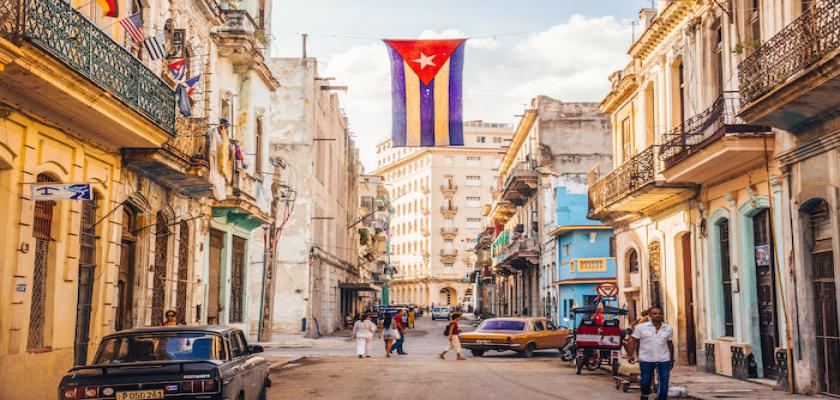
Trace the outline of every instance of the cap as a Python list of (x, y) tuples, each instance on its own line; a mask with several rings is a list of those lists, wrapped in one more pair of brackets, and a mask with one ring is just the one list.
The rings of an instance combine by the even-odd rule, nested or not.
[(228, 120), (223, 118), (221, 119), (220, 120), (220, 125), (223, 126), (230, 126), (230, 124)]

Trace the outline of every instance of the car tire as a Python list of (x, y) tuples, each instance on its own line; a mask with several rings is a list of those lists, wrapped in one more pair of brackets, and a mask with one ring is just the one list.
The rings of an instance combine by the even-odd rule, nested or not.
[(533, 357), (533, 352), (534, 354), (535, 347), (533, 343), (529, 343), (525, 348), (520, 354), (521, 356), (525, 358), (529, 358)]
[(486, 350), (472, 349), (471, 352), (472, 356), (477, 357), (481, 357), (484, 355), (485, 351)]

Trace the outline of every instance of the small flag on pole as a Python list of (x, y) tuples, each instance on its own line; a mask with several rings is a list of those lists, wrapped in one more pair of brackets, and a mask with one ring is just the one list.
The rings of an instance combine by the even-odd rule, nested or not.
[(118, 4), (118, 0), (96, 0), (96, 2), (103, 10), (103, 15), (107, 17), (116, 17), (119, 15)]
[(178, 82), (182, 81), (185, 77), (186, 72), (186, 68), (185, 59), (179, 59), (169, 64), (168, 67), (171, 76), (174, 81)]
[(195, 87), (195, 85), (199, 82), (200, 78), (200, 75), (196, 75), (186, 80), (186, 85), (188, 88), (187, 95), (191, 97), (193, 94)]
[(126, 32), (135, 42), (140, 43), (144, 42), (144, 35), (142, 29), (142, 16), (140, 11), (121, 20), (120, 24)]
[(166, 50), (164, 46), (165, 41), (162, 33), (156, 36), (150, 37), (144, 40), (143, 43), (149, 55), (152, 60), (158, 60), (166, 56)]
[(186, 117), (191, 117), (191, 108), (190, 101), (188, 96), (186, 87), (179, 82), (176, 88), (177, 102), (178, 108), (181, 114)]

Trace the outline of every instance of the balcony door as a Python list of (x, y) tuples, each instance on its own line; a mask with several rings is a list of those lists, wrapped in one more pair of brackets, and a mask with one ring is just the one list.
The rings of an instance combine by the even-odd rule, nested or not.
[(755, 272), (756, 294), (759, 322), (759, 331), (763, 372), (764, 377), (772, 377), (776, 376), (775, 350), (778, 345), (778, 322), (776, 310), (776, 303), (774, 254), (770, 221), (770, 214), (768, 209), (764, 209), (753, 216), (753, 235), (756, 264)]
[(220, 324), (219, 316), (221, 311), (220, 303), (221, 273), (221, 268), (224, 245), (224, 232), (211, 228), (210, 233), (209, 260), (208, 293), (207, 304), (207, 324)]

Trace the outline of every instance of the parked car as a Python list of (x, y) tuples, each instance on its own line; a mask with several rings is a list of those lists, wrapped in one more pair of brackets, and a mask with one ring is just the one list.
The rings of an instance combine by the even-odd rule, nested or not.
[(451, 312), (449, 307), (440, 306), (436, 306), (432, 308), (432, 320), (441, 319), (446, 319), (446, 320), (450, 319), (450, 314)]
[(480, 357), (490, 350), (503, 351), (515, 351), (524, 357), (532, 357), (535, 350), (556, 349), (561, 351), (565, 344), (567, 336), (572, 332), (568, 329), (557, 328), (551, 321), (544, 318), (524, 318), (492, 318), (483, 321), (476, 330), (468, 333), (463, 333), (459, 335), (462, 347), (470, 350), (473, 356)]
[(264, 350), (260, 345), (248, 345), (242, 330), (221, 326), (178, 326), (131, 329), (105, 336), (101, 342), (91, 365), (73, 367), (60, 381), (58, 396), (60, 400), (97, 399), (131, 400), (140, 399), (265, 399), (267, 387), (271, 385), (268, 362), (257, 354)]

